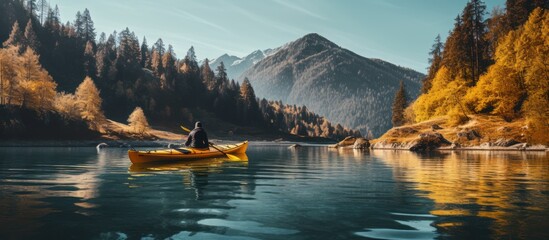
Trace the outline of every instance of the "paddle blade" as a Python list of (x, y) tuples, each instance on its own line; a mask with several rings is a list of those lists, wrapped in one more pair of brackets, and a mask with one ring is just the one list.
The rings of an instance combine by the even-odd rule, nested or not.
[(183, 130), (187, 132), (191, 132), (191, 130), (183, 126), (180, 126)]

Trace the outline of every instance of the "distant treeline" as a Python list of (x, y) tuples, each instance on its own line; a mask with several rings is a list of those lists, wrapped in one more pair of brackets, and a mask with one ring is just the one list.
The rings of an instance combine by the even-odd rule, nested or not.
[(178, 124), (183, 120), (194, 121), (192, 113), (195, 108), (215, 113), (219, 119), (239, 125), (253, 126), (305, 136), (319, 136), (338, 139), (350, 135), (358, 135), (359, 132), (344, 128), (340, 125), (334, 126), (323, 118), (308, 111), (306, 107), (287, 106), (281, 103), (257, 99), (249, 80), (245, 79), (241, 84), (229, 79), (222, 63), (214, 70), (210, 68), (208, 58), (199, 66), (192, 46), (183, 58), (177, 58), (171, 45), (166, 46), (161, 38), (149, 47), (145, 36), (140, 44), (136, 35), (127, 28), (110, 34), (100, 33), (98, 40), (90, 13), (87, 9), (77, 13), (74, 22), (61, 23), (58, 7), (50, 7), (46, 0), (35, 1), (5, 0), (0, 3), (0, 40), (3, 44), (0, 50), (0, 105), (10, 105), (44, 112), (51, 111), (57, 112), (69, 119), (86, 121), (91, 128), (99, 129), (102, 120), (109, 118), (123, 122), (136, 107), (141, 107), (152, 124)]

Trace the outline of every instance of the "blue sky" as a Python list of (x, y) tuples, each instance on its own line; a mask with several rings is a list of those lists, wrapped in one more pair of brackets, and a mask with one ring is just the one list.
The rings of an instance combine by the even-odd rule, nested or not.
[[(76, 12), (89, 8), (97, 32), (112, 33), (115, 29), (119, 32), (127, 27), (138, 35), (140, 42), (145, 35), (150, 47), (160, 36), (166, 45), (171, 43), (179, 57), (183, 57), (190, 46), (194, 46), (198, 59), (215, 58), (225, 53), (242, 57), (258, 49), (275, 48), (309, 33), (317, 33), (345, 48), (365, 57), (381, 59), (426, 73), (428, 53), (437, 34), (444, 39), (453, 26), (455, 17), (461, 12), (468, 0), (200, 0), (156, 0), (152, 1), (138, 0), (50, 0), (50, 4), (59, 6), (63, 22), (74, 21)], [(486, 0), (488, 13), (496, 6), (504, 7), (505, 0)]]

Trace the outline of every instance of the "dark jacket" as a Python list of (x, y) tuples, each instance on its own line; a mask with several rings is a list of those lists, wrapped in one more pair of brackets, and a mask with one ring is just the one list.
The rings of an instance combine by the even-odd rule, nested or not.
[(187, 146), (195, 148), (207, 148), (209, 147), (207, 134), (205, 130), (203, 128), (199, 127), (194, 129), (189, 133), (186, 143), (185, 141), (185, 146)]

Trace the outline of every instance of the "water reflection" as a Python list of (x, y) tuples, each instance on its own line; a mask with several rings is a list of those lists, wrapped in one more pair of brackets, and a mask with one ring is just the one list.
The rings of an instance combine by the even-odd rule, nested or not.
[(394, 177), (397, 181), (414, 183), (417, 189), (423, 192), (419, 195), (433, 200), (435, 204), (431, 214), (441, 217), (436, 223), (438, 230), (442, 232), (451, 233), (460, 237), (474, 237), (467, 233), (491, 232), (498, 237), (522, 236), (530, 231), (545, 231), (547, 216), (546, 208), (549, 204), (549, 162), (546, 152), (470, 152), (464, 151), (424, 154), (423, 155), (401, 151), (372, 151), (372, 155), (392, 168)]

